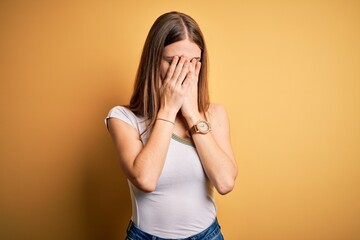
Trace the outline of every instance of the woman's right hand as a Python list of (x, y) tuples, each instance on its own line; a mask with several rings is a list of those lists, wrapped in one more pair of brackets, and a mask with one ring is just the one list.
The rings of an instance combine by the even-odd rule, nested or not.
[(189, 71), (190, 63), (187, 58), (183, 57), (174, 56), (170, 65), (168, 69), (165, 77), (162, 81), (162, 84), (160, 88), (160, 109), (158, 114), (163, 116), (165, 115), (172, 120), (175, 120), (176, 115), (180, 109), (184, 101), (185, 94), (190, 86), (188, 80), (186, 77)]

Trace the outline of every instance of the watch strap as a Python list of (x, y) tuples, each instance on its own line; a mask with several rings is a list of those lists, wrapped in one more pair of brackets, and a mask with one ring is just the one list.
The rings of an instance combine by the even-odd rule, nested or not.
[[(205, 120), (199, 120), (198, 122), (191, 127), (188, 131), (188, 135), (191, 136), (193, 134), (198, 133), (205, 134), (212, 130), (211, 129), (210, 123)], [(200, 122), (204, 122), (208, 127), (208, 130), (206, 131), (202, 131), (201, 128), (200, 130), (198, 125)]]
[(197, 124), (193, 125), (189, 130), (189, 134), (191, 135), (199, 132), (198, 127), (197, 129)]

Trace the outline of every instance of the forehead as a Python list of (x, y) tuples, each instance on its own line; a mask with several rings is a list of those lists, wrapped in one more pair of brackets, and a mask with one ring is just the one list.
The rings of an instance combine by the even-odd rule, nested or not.
[(188, 58), (202, 57), (201, 56), (201, 50), (198, 46), (198, 45), (192, 42), (187, 39), (179, 41), (178, 41), (168, 45), (164, 48), (163, 52), (163, 56), (170, 56), (168, 57), (175, 56), (184, 56)]

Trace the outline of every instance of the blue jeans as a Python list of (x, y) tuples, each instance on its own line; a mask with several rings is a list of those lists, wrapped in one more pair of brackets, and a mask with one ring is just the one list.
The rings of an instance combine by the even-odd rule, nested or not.
[[(221, 232), (221, 228), (216, 218), (215, 221), (211, 224), (212, 225), (203, 231), (195, 235), (188, 237), (182, 240), (223, 240), (224, 238)], [(147, 233), (141, 230), (131, 221), (130, 222), (127, 231), (127, 236), (125, 240), (166, 240), (168, 239), (161, 238)]]

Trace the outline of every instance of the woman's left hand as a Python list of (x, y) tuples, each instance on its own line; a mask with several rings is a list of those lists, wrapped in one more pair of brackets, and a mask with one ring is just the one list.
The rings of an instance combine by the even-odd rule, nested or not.
[(191, 118), (198, 118), (199, 114), (198, 103), (198, 83), (199, 75), (201, 67), (201, 62), (195, 59), (194, 58), (191, 62), (190, 66), (189, 71), (186, 77), (189, 81), (190, 85), (187, 92), (185, 97), (184, 102), (181, 108), (181, 112), (184, 118), (188, 120), (188, 123)]

